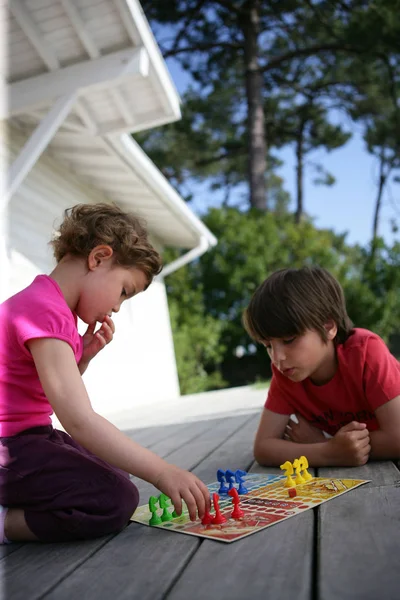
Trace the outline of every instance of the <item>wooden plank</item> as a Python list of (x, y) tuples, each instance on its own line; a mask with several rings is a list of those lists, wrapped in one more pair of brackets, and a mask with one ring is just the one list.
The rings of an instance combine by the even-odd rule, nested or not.
[(163, 598), (165, 589), (185, 567), (200, 545), (200, 539), (141, 526), (133, 523), (119, 535), (107, 549), (101, 549), (55, 588), (40, 598), (48, 600), (69, 600), (77, 598), (85, 598), (85, 600), (107, 600), (114, 598), (121, 600), (153, 600)]
[[(186, 446), (181, 446), (168, 453), (164, 452), (163, 456), (171, 463), (194, 473), (205, 483), (210, 483), (216, 479), (217, 470), (221, 468), (228, 469), (230, 464), (236, 469), (247, 468), (252, 463), (252, 441), (251, 437), (256, 427), (254, 417), (246, 415), (237, 417), (231, 417), (199, 422), (206, 425), (206, 429)], [(145, 503), (150, 495), (159, 493), (154, 487), (144, 481), (135, 481), (139, 489), (141, 497)], [(232, 448), (233, 444), (237, 444), (236, 451), (237, 460), (241, 464), (236, 464), (234, 459), (229, 460), (232, 455)], [(244, 449), (242, 439), (246, 440)]]
[[(163, 597), (165, 591), (170, 587), (200, 546), (200, 539), (147, 527), (132, 523), (128, 528), (104, 547), (44, 597), (48, 599), (62, 600), (79, 597), (85, 589), (85, 600), (106, 600), (112, 595), (121, 598), (143, 600)], [(168, 460), (184, 468), (189, 468), (201, 462), (199, 466), (207, 461), (219, 451), (218, 444), (229, 444), (237, 453), (232, 460), (235, 465), (242, 457), (243, 446), (240, 440), (241, 436), (248, 436), (250, 430), (246, 426), (250, 419), (252, 423), (251, 433), (256, 425), (255, 420), (247, 415), (238, 417), (205, 421), (206, 429), (203, 433), (187, 441), (186, 445), (175, 450), (168, 456)], [(216, 470), (214, 464), (206, 482), (215, 480)], [(152, 488), (144, 483), (140, 487), (142, 496), (144, 489), (148, 494)], [(192, 431), (197, 432), (198, 423), (192, 423)], [(247, 439), (247, 445), (251, 446), (252, 440)]]
[(10, 544), (0, 546), (0, 561), (14, 552), (18, 550), (23, 547), (24, 544), (14, 543)]
[[(352, 472), (360, 479), (372, 479), (372, 482), (320, 507), (318, 522), (319, 542), (317, 557), (317, 587), (320, 599), (327, 600), (340, 598), (341, 600), (354, 599), (356, 589), (357, 597), (366, 600), (374, 600), (378, 598), (392, 600), (399, 598), (400, 578), (399, 560), (400, 550), (400, 522), (398, 516), (400, 500), (399, 472), (389, 460), (387, 464), (372, 462)], [(319, 469), (320, 476), (337, 476), (337, 469)], [(341, 469), (340, 477), (347, 477), (349, 469)]]
[[(168, 596), (169, 600), (190, 597), (194, 599), (214, 596), (227, 597), (240, 600), (245, 597), (268, 597), (286, 600), (291, 593), (298, 598), (310, 598), (312, 583), (313, 541), (314, 521), (313, 510), (291, 519), (230, 546), (216, 545), (212, 542), (205, 541), (186, 570)], [(249, 472), (260, 473), (283, 474), (279, 468), (263, 467), (253, 462)], [(229, 577), (215, 577), (219, 573), (229, 573)], [(277, 551), (282, 545), (282, 540), (285, 540), (284, 552)], [(258, 418), (251, 424), (257, 426)], [(233, 440), (236, 447), (241, 447)], [(264, 577), (258, 576), (261, 571)]]
[(325, 469), (318, 469), (319, 476), (325, 476), (324, 473), (329, 473), (329, 477), (355, 479), (367, 479), (372, 481), (368, 485), (369, 487), (378, 486), (391, 485), (396, 481), (400, 480), (400, 472), (393, 461), (372, 461), (361, 467), (340, 467)]
[[(189, 597), (193, 600), (218, 597), (233, 600), (243, 600), (243, 598), (272, 598), (279, 600), (285, 600), (292, 596), (299, 600), (310, 600), (312, 592), (312, 570), (314, 554), (313, 550), (315, 511), (311, 510), (230, 545), (224, 545), (205, 540), (168, 595), (168, 600), (182, 600)], [(263, 467), (253, 462), (249, 472), (279, 474), (283, 474), (279, 468)], [(257, 426), (258, 418), (252, 423)]]
[(216, 473), (219, 468), (227, 469), (230, 468), (234, 470), (239, 469), (247, 470), (252, 464), (254, 460), (253, 451), (253, 443), (255, 434), (259, 420), (259, 412), (257, 414), (247, 418), (246, 422), (239, 423), (236, 431), (225, 439), (220, 439), (213, 452), (211, 453), (195, 467), (191, 470), (203, 481), (208, 483), (216, 480)]
[(340, 500), (324, 504), (320, 510), (320, 541), (318, 579), (319, 598), (326, 600), (353, 600), (359, 598), (365, 600), (375, 600), (379, 598), (387, 600), (398, 600), (400, 587), (400, 570), (399, 566), (400, 546), (400, 522), (399, 518), (400, 496), (400, 488), (394, 485), (381, 487), (361, 488), (343, 496)]
[(31, 543), (25, 545), (17, 551), (6, 557), (1, 563), (0, 588), (5, 590), (7, 600), (36, 600), (41, 598), (42, 594), (51, 589), (64, 577), (75, 570), (78, 565), (86, 560), (113, 536), (109, 536), (96, 540), (85, 542), (50, 544)]
[(228, 598), (232, 600), (242, 600), (246, 598), (272, 598), (276, 600), (286, 600), (291, 597), (307, 600), (311, 598), (311, 581), (313, 534), (313, 511), (308, 512), (229, 545), (224, 545), (206, 540), (183, 573), (168, 596), (168, 600), (186, 599), (199, 600), (206, 598)]
[(152, 448), (157, 444), (162, 441), (170, 438), (179, 437), (182, 431), (190, 428), (191, 424), (185, 423), (178, 424), (148, 427), (141, 429), (133, 429), (124, 431), (125, 435), (126, 435), (138, 443), (148, 448)]

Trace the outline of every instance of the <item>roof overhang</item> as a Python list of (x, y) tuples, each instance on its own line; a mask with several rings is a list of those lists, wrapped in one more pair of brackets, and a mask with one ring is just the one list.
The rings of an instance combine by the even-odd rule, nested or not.
[(8, 70), (5, 93), (0, 97), (0, 114), (8, 123), (11, 134), (22, 149), (10, 169), (7, 190), (2, 199), (3, 204), (18, 187), (42, 153), (99, 191), (100, 195), (134, 211), (147, 221), (150, 232), (161, 245), (189, 249), (185, 262), (194, 258), (216, 243), (216, 239), (191, 210), (127, 132), (135, 132), (180, 119), (179, 97), (138, 0), (36, 0), (11, 0), (4, 22), (8, 21)]
[(78, 99), (62, 127), (83, 131), (88, 130), (87, 115), (91, 117), (90, 133), (98, 135), (120, 132), (134, 132), (171, 122), (180, 118), (180, 100), (138, 0), (80, 0), (79, 5), (71, 0), (45, 0), (24, 2), (20, 0), (11, 0), (5, 18), (8, 22), (8, 54), (4, 57), (8, 70), (0, 104), (0, 118), (23, 122), (27, 119), (38, 123), (59, 97), (76, 91)]

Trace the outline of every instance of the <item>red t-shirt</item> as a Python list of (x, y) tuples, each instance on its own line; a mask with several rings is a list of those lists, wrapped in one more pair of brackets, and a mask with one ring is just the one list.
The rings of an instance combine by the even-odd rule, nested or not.
[(378, 429), (379, 425), (374, 411), (387, 402), (400, 395), (400, 363), (390, 352), (381, 338), (368, 330), (355, 328), (346, 342), (337, 346), (338, 368), (333, 378), (325, 385), (317, 386), (308, 378), (301, 382), (292, 382), (272, 366), (273, 375), (265, 407), (276, 413), (288, 415), (298, 413), (315, 426), (333, 435), (342, 427), (353, 420), (367, 424), (368, 429), (372, 431)]

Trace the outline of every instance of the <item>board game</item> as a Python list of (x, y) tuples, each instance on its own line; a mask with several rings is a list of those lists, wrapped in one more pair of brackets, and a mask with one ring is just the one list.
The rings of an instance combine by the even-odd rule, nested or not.
[[(252, 474), (245, 474), (245, 484), (246, 493), (240, 495), (240, 508), (244, 514), (239, 518), (231, 518), (233, 506), (233, 498), (229, 495), (219, 495), (219, 508), (222, 515), (226, 518), (226, 522), (219, 524), (202, 524), (199, 518), (195, 523), (190, 521), (184, 502), (182, 515), (173, 517), (170, 511), (169, 520), (153, 526), (168, 530), (229, 543), (240, 539), (278, 523), (339, 496), (368, 482), (364, 480), (344, 479), (335, 479), (314, 477), (305, 483), (298, 484), (288, 490), (286, 475)], [(152, 515), (148, 504), (137, 508), (131, 520), (148, 526)], [(216, 482), (208, 485), (210, 492), (211, 498), (218, 494), (222, 484)], [(157, 516), (161, 518), (162, 508), (152, 508)]]

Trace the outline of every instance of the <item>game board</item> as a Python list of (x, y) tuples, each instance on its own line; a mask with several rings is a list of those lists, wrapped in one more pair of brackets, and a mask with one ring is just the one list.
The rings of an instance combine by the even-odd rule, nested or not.
[[(244, 516), (238, 520), (230, 518), (233, 507), (231, 496), (220, 496), (219, 505), (222, 513), (228, 520), (221, 525), (202, 525), (200, 520), (191, 523), (185, 505), (181, 516), (155, 526), (168, 530), (220, 541), (229, 543), (245, 537), (323, 503), (368, 482), (366, 480), (314, 478), (309, 482), (295, 486), (297, 496), (290, 498), (288, 488), (284, 486), (286, 479), (285, 475), (246, 474), (245, 483), (248, 493), (240, 496), (240, 507), (244, 512)], [(151, 515), (148, 505), (143, 505), (136, 510), (131, 520), (148, 526)], [(218, 491), (220, 483), (213, 483), (208, 485), (211, 496)], [(163, 510), (159, 509), (158, 513), (159, 517)]]

